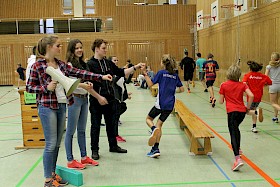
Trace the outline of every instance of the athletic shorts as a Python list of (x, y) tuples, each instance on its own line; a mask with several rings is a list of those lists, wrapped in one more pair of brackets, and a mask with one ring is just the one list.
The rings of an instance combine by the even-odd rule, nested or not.
[(199, 72), (199, 80), (201, 81), (205, 79), (205, 72)]
[(216, 80), (209, 80), (205, 82), (207, 83), (206, 84), (207, 88), (213, 86), (215, 81)]
[(184, 74), (184, 81), (186, 81), (191, 80), (192, 82), (193, 77), (193, 73), (188, 72)]
[(272, 84), (274, 85), (270, 85), (269, 88), (269, 93), (280, 93), (280, 84)]
[(250, 110), (254, 110), (259, 106), (260, 102), (252, 102), (251, 107), (250, 105)]
[(172, 111), (173, 110), (164, 110), (158, 109), (154, 106), (150, 111), (148, 115), (150, 117), (154, 119), (155, 118), (159, 115), (160, 115), (159, 119), (163, 122), (166, 120)]

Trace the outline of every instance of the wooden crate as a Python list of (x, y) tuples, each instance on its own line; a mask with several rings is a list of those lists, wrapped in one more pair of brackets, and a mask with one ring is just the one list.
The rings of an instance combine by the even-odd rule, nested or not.
[(21, 107), (22, 124), (23, 142), (23, 146), (19, 146), (15, 148), (17, 149), (28, 148), (44, 148), (45, 144), (45, 142), (43, 130), (38, 113), (37, 109), (37, 105), (35, 104), (26, 105), (24, 101), (24, 90), (19, 90)]

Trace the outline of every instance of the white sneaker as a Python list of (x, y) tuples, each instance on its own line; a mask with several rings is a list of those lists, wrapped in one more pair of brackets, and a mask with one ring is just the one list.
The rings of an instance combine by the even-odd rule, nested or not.
[(258, 133), (257, 129), (255, 128), (257, 127), (254, 127), (250, 130), (254, 133)]

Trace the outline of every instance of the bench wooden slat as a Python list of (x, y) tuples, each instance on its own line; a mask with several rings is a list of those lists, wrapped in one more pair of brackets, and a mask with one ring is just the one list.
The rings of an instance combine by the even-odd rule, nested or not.
[[(174, 110), (176, 115), (179, 120), (179, 122), (181, 129), (185, 132), (187, 136), (190, 140), (191, 141), (190, 154), (208, 154), (206, 155), (212, 154), (212, 151), (210, 138), (214, 138), (214, 136), (202, 121), (191, 111), (187, 108), (183, 102), (177, 99), (175, 103), (175, 105)], [(202, 146), (198, 140), (199, 139), (204, 139), (204, 146)]]

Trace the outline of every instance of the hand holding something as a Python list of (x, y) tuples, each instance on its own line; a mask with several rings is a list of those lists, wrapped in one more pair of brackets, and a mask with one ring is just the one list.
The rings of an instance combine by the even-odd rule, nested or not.
[(105, 75), (103, 75), (102, 78), (102, 80), (105, 80), (112, 81), (112, 76), (109, 74)]
[(54, 91), (58, 83), (57, 81), (52, 80), (47, 86), (47, 90), (52, 91)]
[(85, 83), (80, 83), (80, 85), (79, 86), (84, 89), (88, 91), (88, 90), (92, 89), (93, 85), (91, 82), (83, 82)]
[(141, 62), (139, 63), (136, 65), (135, 64), (135, 68), (143, 70), (142, 69), (142, 68), (146, 68), (146, 64)]

